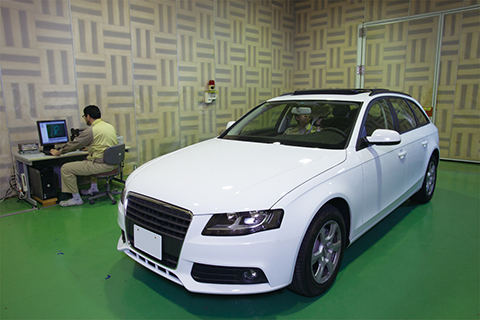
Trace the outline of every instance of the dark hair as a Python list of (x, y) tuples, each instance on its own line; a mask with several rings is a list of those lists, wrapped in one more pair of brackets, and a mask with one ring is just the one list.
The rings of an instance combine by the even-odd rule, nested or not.
[(91, 118), (96, 119), (100, 119), (101, 117), (101, 113), (99, 108), (95, 105), (89, 105), (85, 107), (83, 113), (84, 111), (84, 116), (90, 115)]

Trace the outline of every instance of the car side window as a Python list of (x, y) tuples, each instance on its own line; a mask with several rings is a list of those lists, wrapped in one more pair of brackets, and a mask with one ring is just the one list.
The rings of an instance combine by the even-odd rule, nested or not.
[(371, 105), (366, 118), (364, 126), (364, 134), (367, 136), (371, 136), (376, 129), (390, 129), (394, 130), (394, 125), (393, 118), (387, 103), (385, 99), (378, 99)]
[(404, 99), (400, 98), (390, 98), (390, 101), (396, 113), (399, 124), (399, 134), (409, 131), (413, 129), (417, 126), (416, 123), (415, 117), (412, 111), (409, 106)]
[(415, 103), (415, 102), (406, 100), (408, 101), (407, 102), (413, 111), (416, 117), (420, 127), (421, 126), (428, 124), (430, 121), (421, 109), (422, 108)]

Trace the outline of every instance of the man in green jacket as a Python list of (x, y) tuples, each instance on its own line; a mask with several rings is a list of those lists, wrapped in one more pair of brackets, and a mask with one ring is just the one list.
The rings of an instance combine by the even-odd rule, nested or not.
[[(84, 130), (72, 141), (67, 143), (59, 150), (53, 149), (50, 151), (52, 155), (56, 156), (79, 149), (87, 147), (88, 153), (86, 160), (66, 163), (61, 167), (62, 192), (72, 194), (72, 198), (68, 200), (59, 202), (61, 206), (69, 206), (82, 205), (83, 201), (79, 193), (77, 182), (77, 176), (88, 176), (114, 170), (117, 166), (107, 164), (103, 162), (103, 155), (105, 150), (109, 147), (117, 144), (117, 140), (115, 128), (110, 124), (101, 120), (101, 113), (98, 107), (94, 105), (89, 105), (83, 109), (84, 114), (83, 117), (88, 127)], [(98, 192), (98, 188), (96, 183), (96, 179), (92, 177), (92, 183), (90, 189), (81, 191), (83, 195), (93, 195), (94, 192)]]

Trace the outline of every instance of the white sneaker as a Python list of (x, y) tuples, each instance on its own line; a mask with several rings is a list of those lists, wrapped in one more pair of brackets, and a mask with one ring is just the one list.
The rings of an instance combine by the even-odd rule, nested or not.
[(58, 204), (63, 207), (74, 206), (83, 205), (84, 202), (82, 200), (78, 201), (75, 201), (72, 197), (71, 199), (64, 201), (62, 201)]

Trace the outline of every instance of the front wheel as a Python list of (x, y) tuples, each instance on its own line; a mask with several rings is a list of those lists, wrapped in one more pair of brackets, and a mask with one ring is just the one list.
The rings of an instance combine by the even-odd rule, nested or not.
[(433, 196), (436, 184), (437, 169), (438, 165), (438, 161), (434, 154), (432, 155), (429, 161), (422, 186), (418, 192), (412, 196), (412, 200), (413, 200), (419, 203), (426, 203), (430, 201)]
[(317, 214), (311, 223), (302, 242), (298, 255), (295, 267), (293, 279), (289, 289), (299, 294), (310, 297), (317, 296), (325, 292), (333, 283), (339, 271), (345, 248), (346, 239), (345, 224), (342, 216), (338, 209), (331, 205), (325, 205)]

